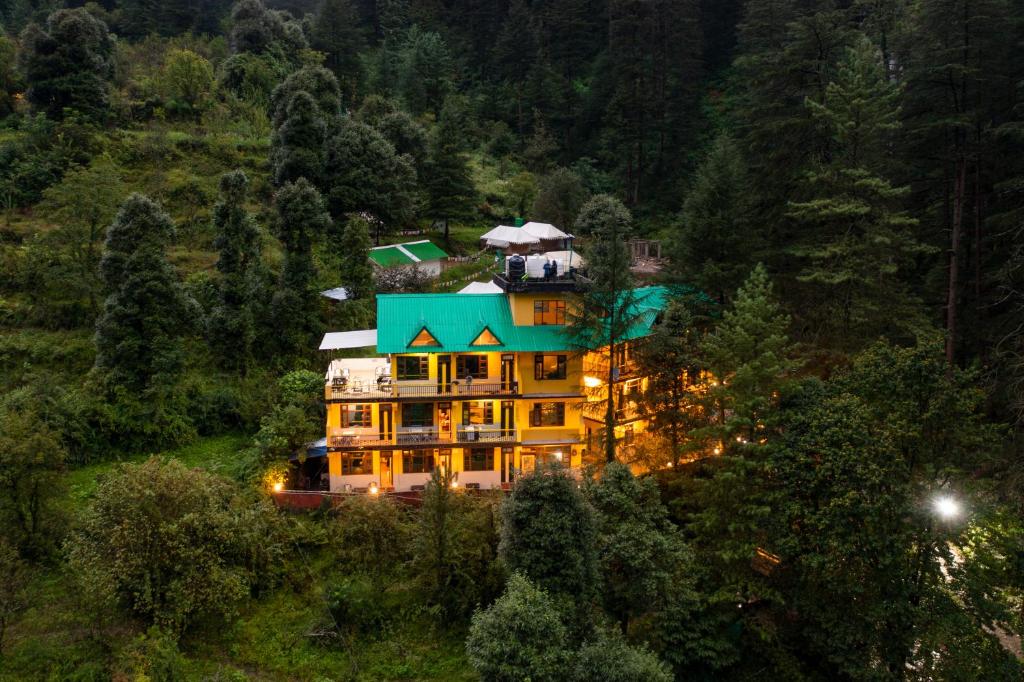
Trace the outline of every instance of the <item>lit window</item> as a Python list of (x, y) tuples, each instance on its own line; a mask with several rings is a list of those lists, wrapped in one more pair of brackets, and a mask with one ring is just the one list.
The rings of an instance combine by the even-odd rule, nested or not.
[(567, 375), (567, 355), (551, 355), (535, 354), (535, 380), (565, 379)]
[(472, 402), (464, 402), (463, 405), (462, 421), (463, 425), (494, 424), (493, 405), (492, 401), (474, 401)]
[(428, 331), (426, 327), (423, 327), (417, 335), (412, 340), (409, 345), (413, 347), (434, 346), (440, 346), (440, 344), (432, 334)]
[(435, 462), (433, 450), (403, 450), (402, 454), (403, 468), (403, 473), (429, 473), (433, 471)]
[(534, 302), (534, 325), (565, 325), (565, 302), (558, 300), (539, 300)]
[(494, 346), (501, 345), (501, 341), (491, 332), (489, 328), (485, 328), (470, 345), (476, 346)]
[(559, 402), (557, 403), (534, 403), (530, 413), (530, 424), (534, 427), (559, 426), (564, 426), (565, 420), (565, 403)]
[(340, 453), (341, 469), (341, 475), (372, 475), (372, 454), (360, 452)]

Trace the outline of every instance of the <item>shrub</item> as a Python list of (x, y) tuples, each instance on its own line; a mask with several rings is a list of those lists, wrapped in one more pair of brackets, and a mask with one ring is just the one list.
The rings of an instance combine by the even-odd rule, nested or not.
[(574, 657), (571, 674), (566, 677), (574, 682), (671, 682), (673, 677), (667, 665), (660, 661), (657, 656), (646, 649), (630, 646), (618, 633), (606, 633), (584, 644)]
[(197, 619), (212, 616), (228, 616), (247, 594), (277, 579), (286, 540), (283, 522), (268, 502), (255, 503), (242, 497), (229, 480), (198, 469), (189, 469), (176, 460), (162, 461), (154, 457), (143, 463), (122, 465), (100, 482), (93, 501), (82, 513), (79, 526), (66, 543), (70, 562), (84, 589), (108, 604), (115, 604), (146, 622), (176, 635)]
[(151, 682), (176, 682), (185, 678), (184, 660), (178, 649), (176, 639), (154, 627), (146, 633), (138, 635), (125, 649), (121, 651), (115, 664), (118, 673), (114, 679), (127, 679)]
[(524, 575), (516, 574), (509, 579), (505, 592), (491, 607), (474, 615), (466, 643), (466, 649), (469, 662), (485, 682), (519, 682), (523, 680), (534, 682), (560, 681), (565, 679), (569, 653), (563, 648), (567, 633), (555, 604), (545, 592), (537, 588)]
[(410, 520), (406, 511), (390, 498), (358, 497), (346, 497), (337, 508), (337, 517), (331, 534), (337, 555), (343, 566), (351, 570), (363, 572), (370, 576), (379, 587), (382, 577), (392, 573), (408, 558), (407, 551), (411, 535)]

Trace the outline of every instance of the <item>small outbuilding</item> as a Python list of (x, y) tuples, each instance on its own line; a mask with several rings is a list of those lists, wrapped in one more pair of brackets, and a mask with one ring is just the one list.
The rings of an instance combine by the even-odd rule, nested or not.
[(384, 269), (389, 268), (402, 268), (417, 269), (431, 276), (439, 276), (442, 270), (442, 261), (447, 260), (449, 256), (441, 249), (428, 240), (420, 240), (412, 242), (375, 247), (370, 250), (369, 257), (374, 266)]

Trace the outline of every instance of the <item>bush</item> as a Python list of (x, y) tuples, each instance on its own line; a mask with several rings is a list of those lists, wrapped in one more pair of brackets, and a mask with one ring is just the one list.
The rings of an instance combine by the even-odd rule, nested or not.
[(407, 549), (411, 538), (410, 520), (407, 512), (390, 498), (356, 496), (344, 498), (337, 508), (337, 518), (333, 525), (331, 536), (341, 563), (347, 569), (366, 573), (379, 586), (383, 577), (396, 571), (408, 557)]
[(516, 574), (509, 579), (505, 592), (491, 607), (474, 615), (466, 643), (466, 649), (469, 662), (485, 682), (519, 682), (523, 680), (534, 682), (560, 681), (565, 679), (569, 653), (563, 648), (567, 633), (555, 604), (545, 592), (536, 587), (524, 576)]
[(232, 481), (201, 470), (189, 469), (176, 460), (162, 461), (154, 457), (141, 464), (122, 465), (101, 481), (91, 504), (82, 512), (79, 526), (66, 543), (70, 562), (85, 592), (94, 595), (101, 604), (116, 605), (145, 621), (177, 635), (197, 619), (213, 616), (227, 617), (247, 594), (278, 579), (287, 538), (281, 517), (268, 502), (253, 503), (240, 495)]
[(365, 576), (354, 575), (345, 577), (330, 590), (327, 596), (328, 607), (334, 620), (338, 626), (352, 634), (371, 634), (378, 633), (386, 626), (388, 610), (381, 598), (381, 592), (373, 582)]
[(673, 677), (668, 667), (648, 650), (631, 646), (617, 633), (610, 632), (584, 644), (575, 656), (569, 678), (574, 682), (671, 682)]
[(178, 649), (175, 638), (154, 627), (147, 632), (136, 637), (119, 655), (115, 665), (117, 672), (114, 679), (127, 679), (150, 682), (177, 682), (185, 678), (184, 660)]

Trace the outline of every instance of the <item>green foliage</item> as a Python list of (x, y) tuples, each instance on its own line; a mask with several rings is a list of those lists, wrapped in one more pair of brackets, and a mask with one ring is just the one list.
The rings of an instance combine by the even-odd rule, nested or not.
[(104, 23), (91, 15), (87, 10), (79, 8), (54, 12), (47, 18), (45, 29), (33, 24), (28, 26), (22, 34), (21, 68), (29, 85), (27, 97), (34, 106), (52, 119), (61, 119), (67, 109), (75, 110), (94, 120), (102, 120), (108, 111), (110, 102), (108, 90), (113, 68), (112, 58), (113, 42)]
[(569, 233), (574, 229), (576, 217), (589, 197), (589, 193), (576, 173), (566, 168), (557, 168), (541, 177), (538, 183), (539, 188), (532, 209), (532, 216), (534, 220), (548, 222)]
[(597, 535), (596, 546), (601, 582), (600, 596), (606, 612), (618, 622), (623, 632), (628, 632), (631, 621), (657, 608), (666, 595), (688, 579), (690, 556), (680, 533), (669, 521), (654, 480), (650, 478), (636, 479), (627, 466), (612, 461), (604, 467), (600, 479), (588, 481), (585, 493), (595, 511)]
[(476, 194), (466, 157), (463, 151), (464, 117), (458, 103), (450, 96), (442, 109), (439, 121), (430, 143), (424, 176), (421, 181), (427, 196), (424, 212), (427, 216), (444, 221), (446, 239), (448, 219), (466, 216), (471, 208)]
[(510, 682), (527, 679), (537, 682), (551, 682), (564, 679), (568, 655), (564, 643), (567, 634), (554, 602), (543, 590), (536, 587), (523, 575), (516, 573), (510, 577), (503, 595), (488, 609), (474, 614), (465, 646), (470, 664), (486, 682)]
[(320, 332), (319, 309), (319, 297), (313, 287), (315, 269), (312, 258), (312, 242), (325, 232), (330, 223), (330, 218), (325, 211), (322, 198), (313, 185), (303, 177), (295, 182), (286, 183), (275, 197), (276, 220), (275, 229), (285, 251), (284, 262), (279, 282), (271, 303), (271, 313), (277, 331), (276, 342), (281, 353), (288, 357), (308, 349), (316, 335)]
[(575, 655), (568, 679), (578, 682), (669, 682), (674, 679), (669, 668), (647, 649), (630, 646), (620, 635), (608, 633), (585, 643)]
[(313, 48), (326, 54), (325, 64), (337, 77), (346, 97), (346, 101), (355, 101), (357, 93), (361, 92), (365, 76), (361, 55), (366, 46), (366, 40), (357, 9), (352, 0), (326, 0), (320, 4), (312, 26), (310, 43)]
[(258, 226), (245, 209), (249, 182), (245, 172), (238, 170), (221, 176), (221, 198), (214, 210), (213, 222), (216, 232), (214, 245), (220, 251), (216, 267), (220, 274), (218, 303), (210, 313), (208, 325), (211, 347), (223, 367), (245, 370), (252, 364), (258, 331), (257, 323), (258, 315), (262, 312), (264, 275), (260, 260), (261, 252), (261, 237)]
[(447, 622), (467, 616), (480, 605), (489, 603), (500, 591), (502, 574), (496, 563), (498, 536), (495, 505), (492, 500), (457, 492), (451, 487), (452, 477), (435, 469), (423, 495), (423, 503), (412, 537), (412, 571), (418, 578), (428, 604), (438, 608), (443, 621)]
[(174, 229), (172, 221), (155, 202), (140, 194), (134, 194), (125, 201), (107, 232), (100, 268), (106, 297), (101, 315), (96, 324), (96, 367), (110, 385), (135, 391), (147, 388), (162, 391), (174, 382), (180, 373), (184, 359), (181, 341), (193, 318), (194, 302), (187, 298), (175, 272), (167, 259), (165, 251)]
[(312, 96), (303, 90), (293, 95), (288, 103), (284, 120), (274, 133), (272, 139), (271, 160), (274, 184), (279, 185), (304, 178), (315, 184), (319, 184), (323, 171), (323, 161), (324, 145), (327, 133), (327, 126), (321, 113)]
[(200, 470), (189, 469), (178, 462), (151, 458), (144, 463), (122, 465), (100, 482), (93, 501), (82, 511), (80, 523), (67, 542), (69, 560), (86, 592), (94, 596), (99, 604), (114, 604), (131, 614), (176, 635), (199, 620), (213, 616), (229, 616), (252, 590), (275, 581), (287, 535), (275, 510), (267, 502), (253, 502), (237, 492), (232, 481)]
[(52, 505), (61, 492), (61, 474), (64, 468), (66, 454), (56, 430), (41, 419), (35, 409), (8, 409), (0, 411), (0, 491), (0, 514), (6, 539), (25, 556), (37, 558), (45, 556), (59, 540), (62, 522), (61, 515)]
[(676, 231), (667, 245), (672, 264), (671, 275), (680, 282), (698, 288), (722, 303), (741, 285), (765, 247), (756, 216), (756, 204), (752, 192), (753, 182), (748, 172), (747, 165), (736, 142), (725, 134), (717, 138), (695, 174), (690, 190), (687, 194)]
[(14, 41), (4, 35), (0, 35), (0, 121), (15, 111), (15, 104), (14, 96), (20, 86), (20, 79), (16, 70), (16, 50)]
[(401, 51), (401, 58), (398, 74), (399, 89), (408, 108), (415, 115), (419, 115), (427, 111), (439, 113), (452, 86), (452, 77), (453, 65), (451, 56), (444, 40), (438, 33), (427, 31), (414, 27), (407, 34), (405, 43)]
[(184, 662), (177, 645), (176, 638), (152, 626), (146, 633), (138, 635), (125, 649), (119, 652), (118, 660), (115, 664), (121, 674), (136, 680), (151, 680), (155, 682), (171, 682), (182, 679), (185, 674)]
[(170, 111), (176, 114), (197, 119), (202, 115), (203, 111), (211, 105), (215, 82), (213, 68), (210, 62), (202, 56), (190, 50), (175, 49), (168, 52), (161, 77), (160, 89)]
[(29, 605), (27, 592), (28, 574), (28, 567), (21, 559), (16, 548), (10, 544), (5, 537), (0, 536), (0, 654), (2, 654), (6, 634), (9, 624)]
[(416, 530), (407, 511), (389, 497), (373, 497), (351, 496), (343, 499), (337, 507), (337, 516), (331, 527), (331, 538), (332, 546), (341, 563), (347, 569), (367, 574), (379, 590), (386, 577), (396, 575), (408, 558), (412, 539)]
[(368, 223), (362, 219), (353, 217), (347, 221), (338, 247), (341, 255), (341, 264), (340, 283), (346, 290), (350, 299), (367, 300), (373, 296), (375, 288), (373, 267), (369, 259), (369, 252), (371, 245)]
[(510, 571), (521, 573), (546, 592), (569, 613), (570, 629), (574, 634), (585, 632), (590, 621), (591, 601), (597, 594), (598, 564), (594, 513), (570, 473), (559, 466), (522, 475), (501, 507), (501, 539), (499, 554)]
[(330, 71), (320, 66), (308, 66), (291, 73), (272, 93), (270, 105), (271, 118), (275, 129), (279, 128), (288, 117), (288, 110), (295, 95), (301, 92), (307, 93), (314, 101), (318, 115), (332, 131), (341, 110), (341, 95), (337, 77)]

